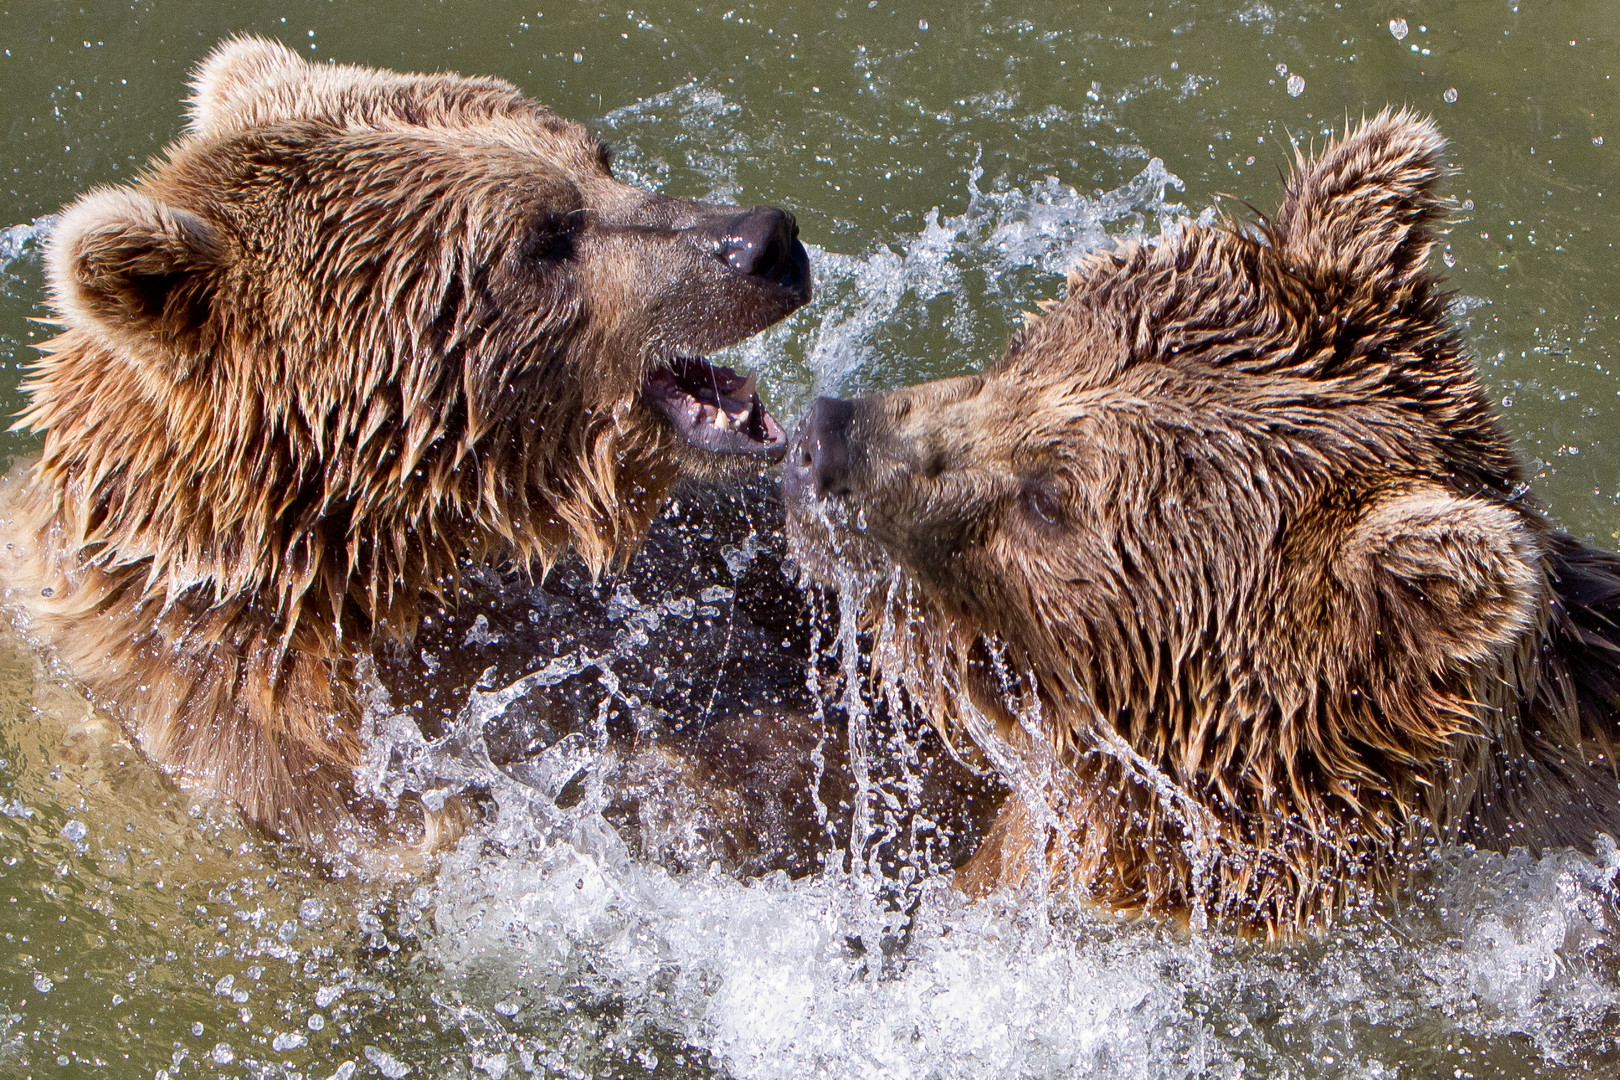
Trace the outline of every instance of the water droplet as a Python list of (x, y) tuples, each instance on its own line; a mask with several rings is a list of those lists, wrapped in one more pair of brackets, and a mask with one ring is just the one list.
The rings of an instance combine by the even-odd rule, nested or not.
[(1592, 141), (1594, 146), (1598, 146), (1600, 147), (1604, 144), (1604, 140), (1603, 136), (1595, 136)]
[(1284, 76), (1288, 75), (1288, 66), (1284, 63), (1279, 63), (1276, 67), (1277, 74), (1280, 76)]
[(1409, 29), (1407, 21), (1403, 18), (1392, 18), (1389, 22), (1389, 28), (1391, 33), (1397, 41), (1404, 39), (1407, 36)]
[(318, 1008), (326, 1008), (339, 998), (343, 992), (343, 988), (332, 986), (323, 986), (318, 989), (315, 998), (315, 1002)]
[(412, 1072), (411, 1067), (380, 1048), (375, 1046), (365, 1046), (364, 1051), (365, 1055), (388, 1080), (399, 1080)]
[(272, 1048), (279, 1053), (304, 1046), (307, 1042), (307, 1038), (301, 1032), (293, 1031), (276, 1034), (272, 1042)]
[(229, 1044), (221, 1042), (215, 1045), (211, 1052), (211, 1059), (217, 1064), (223, 1065), (232, 1063), (235, 1058), (234, 1051)]
[(76, 820), (69, 820), (62, 828), (60, 834), (63, 838), (76, 843), (84, 839), (87, 834), (87, 828), (84, 823)]
[(584, 60), (582, 53), (576, 51), (573, 55), (573, 60), (576, 64), (580, 63)]
[(1297, 74), (1289, 75), (1286, 86), (1288, 94), (1292, 97), (1298, 97), (1305, 91), (1306, 83), (1304, 79)]
[(927, 31), (929, 28), (929, 23), (925, 18), (918, 21), (918, 29), (921, 31)]
[(204, 1025), (200, 1022), (194, 1022), (191, 1026), (191, 1034), (195, 1037), (200, 1037), (204, 1032)]
[(307, 1021), (307, 1027), (312, 1031), (321, 1031), (325, 1026), (326, 1022), (324, 1016), (317, 1013), (310, 1016)]
[(1443, 94), (1443, 100), (1447, 103), (1455, 103), (1458, 99), (1458, 92), (1456, 88), (1452, 87), (1445, 90)]
[(50, 598), (54, 596), (54, 589), (49, 586), (41, 587), (40, 593), (43, 597)]
[(314, 922), (321, 918), (324, 910), (322, 903), (314, 898), (309, 898), (301, 902), (299, 908), (299, 918), (306, 922)]
[(34, 975), (33, 984), (35, 990), (41, 993), (48, 993), (53, 989), (54, 985), (52, 980), (42, 973)]

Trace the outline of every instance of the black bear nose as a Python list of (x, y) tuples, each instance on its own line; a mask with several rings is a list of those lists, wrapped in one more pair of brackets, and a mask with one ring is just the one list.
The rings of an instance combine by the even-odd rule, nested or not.
[(797, 428), (784, 465), (784, 490), (790, 500), (844, 496), (852, 493), (848, 431), (855, 404), (847, 400), (819, 397), (814, 401)]
[(793, 215), (779, 208), (760, 206), (745, 211), (731, 219), (722, 229), (717, 255), (735, 271), (790, 289), (797, 293), (807, 291), (809, 278), (808, 255), (798, 239), (798, 228)]

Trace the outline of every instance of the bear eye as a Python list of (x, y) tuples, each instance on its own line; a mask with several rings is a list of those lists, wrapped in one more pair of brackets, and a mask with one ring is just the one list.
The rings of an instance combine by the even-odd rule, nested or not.
[(568, 260), (574, 255), (577, 235), (583, 220), (583, 214), (576, 211), (559, 214), (548, 214), (539, 219), (531, 230), (527, 253), (532, 260), (542, 262), (558, 262)]
[(1064, 526), (1067, 520), (1067, 506), (1062, 492), (1055, 482), (1048, 478), (1037, 478), (1024, 481), (1020, 502), (1028, 514), (1039, 525), (1049, 528), (1058, 528)]

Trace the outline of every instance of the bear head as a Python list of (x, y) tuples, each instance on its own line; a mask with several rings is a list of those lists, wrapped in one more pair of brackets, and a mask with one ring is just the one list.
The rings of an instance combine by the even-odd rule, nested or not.
[(93, 191), (63, 211), (46, 253), (50, 296), (64, 326), (29, 380), (25, 424), (46, 434), (37, 476), (59, 490), (74, 547), (102, 568), (144, 567), (148, 589), (171, 596), (190, 590), (269, 603), (288, 627), (312, 596), (330, 623), (343, 623), (347, 608), (408, 629), (417, 588), (440, 589), (462, 559), (500, 554), (547, 563), (571, 543), (596, 570), (631, 549), (675, 477), (778, 455), (786, 441), (747, 380), (702, 358), (778, 321), (810, 297), (807, 259), (791, 214), (662, 196), (615, 180), (605, 146), (501, 80), (311, 64), (272, 41), (246, 37), (222, 44), (196, 71), (187, 132), (130, 185)]
[[(1525, 500), (1517, 458), (1486, 400), (1428, 266), (1441, 212), (1442, 141), (1430, 120), (1387, 110), (1298, 164), (1276, 217), (1248, 224), (1184, 225), (1153, 243), (1130, 242), (1084, 259), (1070, 275), (1065, 297), (1029, 320), (1002, 357), (984, 372), (851, 400), (818, 399), (793, 438), (785, 474), (794, 557), (827, 584), (887, 578), (908, 609), (885, 622), (902, 629), (876, 657), (941, 724), (963, 723), (963, 709), (994, 715), (977, 740), (1045, 742), (1072, 767), (1111, 754), (1124, 771), (1095, 777), (1114, 805), (1092, 804), (1096, 867), (1134, 879), (1101, 890), (1123, 906), (1163, 899), (1172, 886), (1151, 883), (1150, 847), (1177, 848), (1146, 823), (1175, 816), (1155, 792), (1181, 791), (1213, 814), (1251, 902), (1285, 906), (1420, 817), (1445, 824), (1467, 797), (1465, 760), (1490, 738), (1548, 607), (1544, 522)], [(1260, 900), (1269, 858), (1294, 877)], [(1006, 706), (1027, 686), (1024, 714)]]

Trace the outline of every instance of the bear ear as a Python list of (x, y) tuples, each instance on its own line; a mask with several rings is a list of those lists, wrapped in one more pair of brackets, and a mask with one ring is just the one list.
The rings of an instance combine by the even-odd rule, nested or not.
[(1434, 226), (1444, 208), (1437, 189), (1449, 172), (1440, 159), (1445, 143), (1432, 119), (1408, 110), (1385, 109), (1307, 160), (1296, 146), (1296, 168), (1287, 185), (1285, 199), (1273, 225), (1275, 245), (1293, 271), (1315, 282), (1348, 281), (1360, 287), (1398, 287), (1424, 275), (1435, 237)]
[(149, 355), (155, 351), (172, 360), (176, 346), (185, 346), (207, 319), (215, 273), (235, 261), (235, 245), (221, 229), (197, 215), (128, 189), (103, 189), (85, 196), (61, 214), (46, 249), (46, 274), (52, 300), (68, 324), (88, 329), (123, 347)]
[(266, 84), (296, 76), (309, 66), (296, 52), (277, 42), (253, 35), (245, 35), (228, 39), (216, 47), (196, 68), (190, 81), (192, 93), (188, 101), (188, 126), (192, 132), (200, 134), (216, 133), (236, 121)]
[(1362, 628), (1384, 635), (1386, 646), (1423, 660), (1432, 672), (1461, 663), (1481, 663), (1499, 657), (1536, 624), (1547, 593), (1540, 540), (1522, 516), (1506, 506), (1479, 498), (1459, 497), (1431, 484), (1416, 491), (1381, 499), (1365, 512), (1341, 550), (1340, 575), (1349, 578), (1359, 617), (1372, 619), (1372, 625)]

